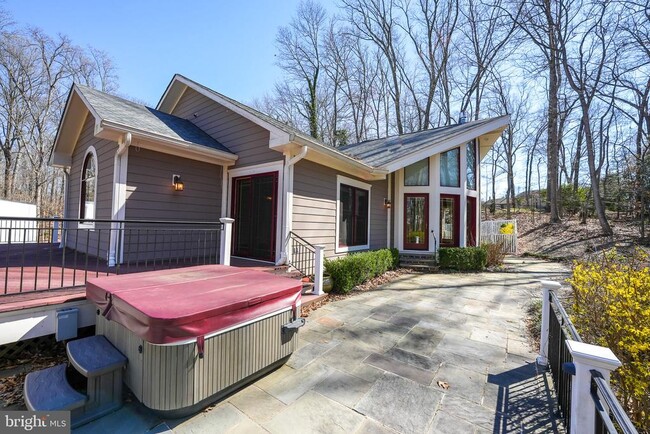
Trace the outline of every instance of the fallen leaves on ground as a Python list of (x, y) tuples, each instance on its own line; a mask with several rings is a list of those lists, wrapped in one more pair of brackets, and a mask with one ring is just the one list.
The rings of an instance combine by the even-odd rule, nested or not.
[[(30, 354), (26, 357), (15, 360), (0, 367), (0, 399), (0, 408), (23, 405), (23, 388), (25, 376), (30, 372), (47, 368), (67, 361), (65, 351), (61, 352), (59, 346), (46, 353), (41, 352), (34, 354)], [(2, 372), (7, 373), (16, 372), (11, 375), (3, 376)]]

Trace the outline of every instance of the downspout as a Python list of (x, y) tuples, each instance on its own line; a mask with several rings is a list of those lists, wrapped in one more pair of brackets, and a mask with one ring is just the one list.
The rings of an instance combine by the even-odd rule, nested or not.
[[(124, 176), (126, 153), (132, 142), (132, 133), (126, 132), (118, 143), (118, 148), (115, 155), (114, 160), (113, 200), (111, 214), (112, 220), (119, 220), (124, 216), (125, 198), (125, 187), (122, 182)], [(120, 263), (122, 258), (117, 256), (118, 250), (118, 243), (123, 246), (123, 238), (124, 234), (121, 230), (120, 223), (114, 222), (111, 226), (109, 253), (108, 262), (108, 266), (115, 266)], [(121, 257), (124, 252), (120, 252)]]
[[(70, 218), (68, 214), (68, 205), (69, 183), (69, 179), (70, 175), (69, 168), (63, 168), (64, 180), (63, 208), (62, 217), (63, 219)], [(67, 228), (67, 222), (62, 221), (60, 231), (61, 229), (60, 241), (59, 248), (63, 248), (66, 246)]]
[[(392, 224), (391, 218), (394, 207), (392, 206), (387, 209), (387, 238), (386, 242), (388, 248), (391, 248), (391, 241), (390, 237), (391, 233), (391, 222)], [(392, 204), (392, 174), (389, 173), (387, 176), (388, 189), (387, 194), (388, 201)]]
[(283, 179), (283, 193), (285, 206), (283, 216), (284, 222), (282, 242), (283, 244), (280, 258), (276, 263), (276, 265), (286, 265), (290, 259), (288, 249), (289, 251), (289, 234), (292, 229), (293, 188), (293, 180), (294, 170), (293, 166), (307, 155), (308, 150), (308, 146), (303, 146), (300, 152), (292, 158), (289, 153), (285, 155), (285, 161)]

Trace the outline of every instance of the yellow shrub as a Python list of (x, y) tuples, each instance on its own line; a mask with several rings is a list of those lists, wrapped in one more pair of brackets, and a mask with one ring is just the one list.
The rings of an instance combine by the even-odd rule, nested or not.
[(500, 228), (499, 232), (502, 234), (513, 234), (514, 232), (514, 224), (512, 223), (503, 223), (500, 227)]
[(646, 430), (650, 429), (650, 269), (642, 264), (649, 258), (640, 250), (631, 257), (624, 257), (613, 251), (606, 253), (591, 261), (575, 262), (572, 277), (569, 281), (574, 289), (573, 321), (582, 338), (587, 342), (609, 347), (624, 364), (612, 374), (612, 381), (618, 393), (621, 403), (637, 426)]

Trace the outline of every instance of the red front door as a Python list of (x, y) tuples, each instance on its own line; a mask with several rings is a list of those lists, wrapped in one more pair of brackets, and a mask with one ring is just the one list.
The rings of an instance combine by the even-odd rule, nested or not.
[(275, 262), (275, 243), (276, 235), (278, 172), (267, 173), (233, 178), (232, 202), (233, 218), (233, 255), (243, 257)]
[(459, 235), (460, 217), (459, 213), (460, 195), (440, 194), (440, 246), (445, 247), (459, 247)]
[(428, 240), (429, 238), (428, 230), (429, 213), (428, 211), (429, 207), (428, 194), (410, 194), (404, 194), (404, 249), (411, 250), (428, 250), (429, 246)]
[(466, 246), (478, 246), (477, 233), (476, 229), (477, 227), (477, 207), (477, 198), (468, 195), (467, 199), (466, 222)]

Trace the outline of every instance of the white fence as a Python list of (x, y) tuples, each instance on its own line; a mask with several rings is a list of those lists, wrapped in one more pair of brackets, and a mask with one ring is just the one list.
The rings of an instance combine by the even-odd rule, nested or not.
[(37, 222), (33, 220), (20, 220), (20, 218), (30, 219), (37, 217), (37, 212), (36, 205), (10, 201), (0, 200), (0, 217), (13, 217), (17, 220), (0, 220), (0, 244), (4, 244), (9, 242), (11, 237), (11, 243), (27, 243), (36, 242), (38, 234), (37, 227)]
[[(481, 243), (503, 243), (505, 252), (515, 254), (517, 253), (517, 220), (492, 220), (490, 221), (481, 221), (480, 234)], [(503, 227), (507, 226), (509, 224), (513, 224), (514, 229), (512, 234), (505, 234), (501, 232)]]

